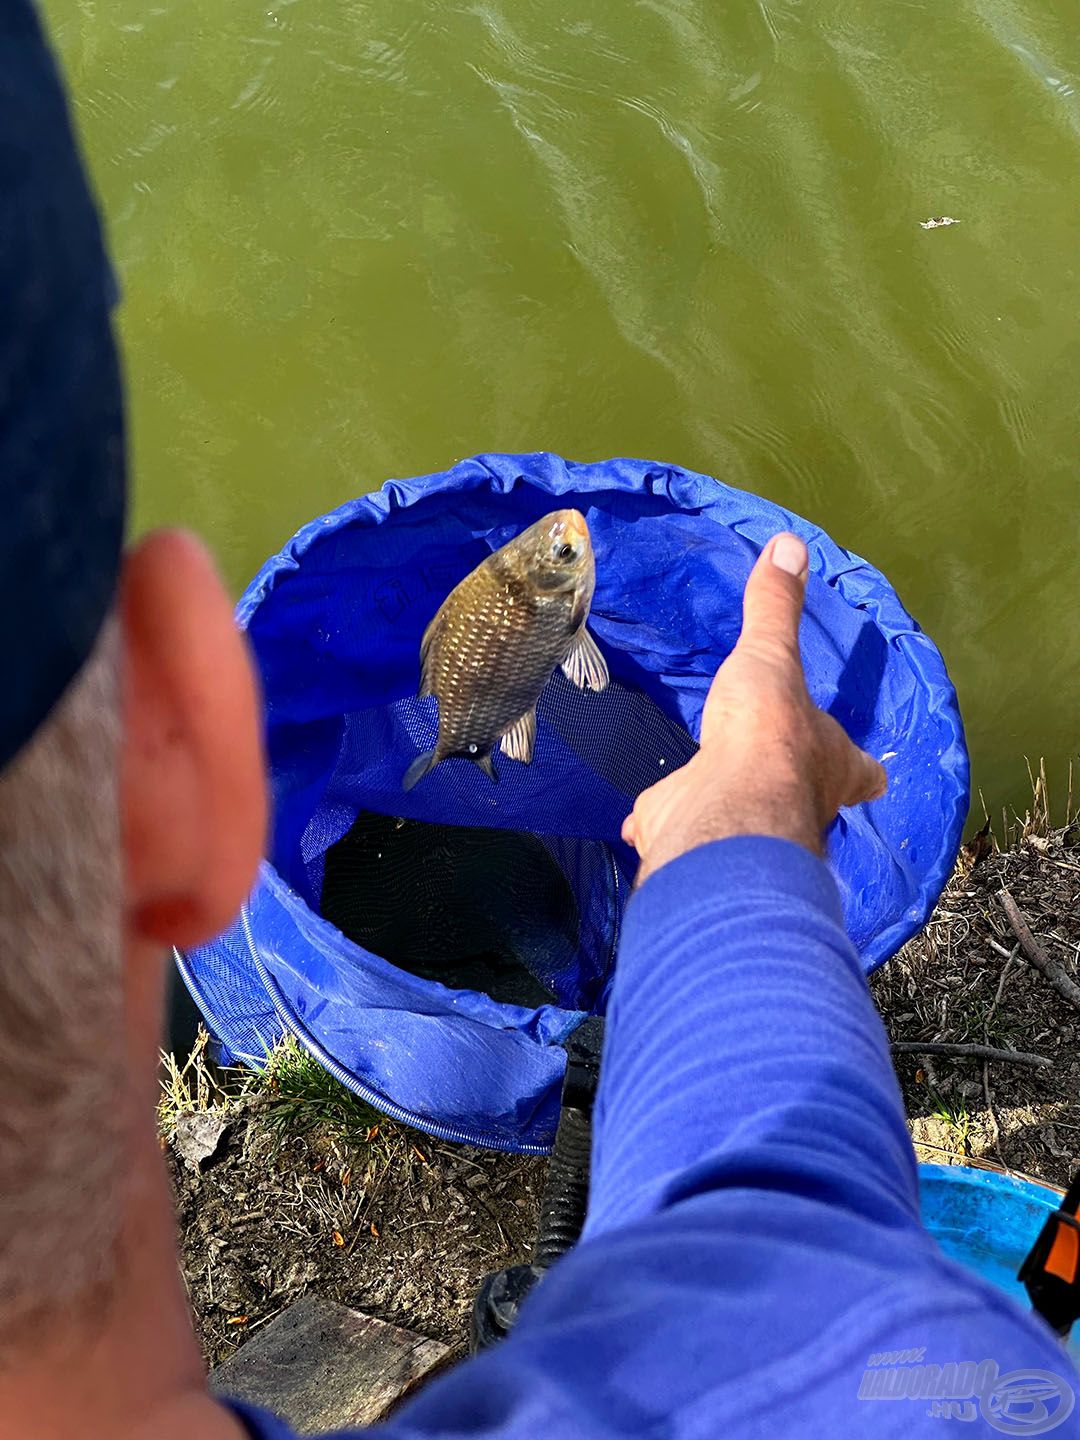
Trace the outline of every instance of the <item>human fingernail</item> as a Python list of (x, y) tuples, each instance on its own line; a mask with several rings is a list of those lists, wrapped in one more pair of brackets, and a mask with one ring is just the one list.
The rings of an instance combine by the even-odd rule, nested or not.
[(773, 565), (785, 572), (797, 577), (803, 576), (808, 570), (808, 553), (805, 543), (794, 534), (784, 533), (778, 536), (774, 542), (770, 558)]

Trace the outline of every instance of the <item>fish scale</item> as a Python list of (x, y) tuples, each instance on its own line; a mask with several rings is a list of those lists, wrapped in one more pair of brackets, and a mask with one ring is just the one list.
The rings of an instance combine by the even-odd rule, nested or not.
[(479, 569), (464, 583), (475, 582), (462, 597), (465, 603), (457, 614), (466, 615), (473, 590), (484, 592), (476, 606), (476, 626), (455, 620), (441, 644), (433, 678), (445, 723), (440, 724), (436, 763), (475, 742), (475, 735), (498, 737), (531, 706), (570, 645), (572, 597), (559, 596), (537, 600), (512, 577)]
[(493, 779), (498, 779), (490, 757), (494, 746), (501, 741), (506, 752), (527, 763), (531, 758), (537, 700), (556, 666), (562, 665), (576, 685), (600, 690), (607, 682), (606, 664), (584, 626), (596, 579), (591, 544), (584, 520), (576, 511), (553, 512), (488, 557), (451, 592), (426, 631), (421, 646), (421, 695), (436, 695), (439, 706), (439, 733), (434, 749), (416, 760), (405, 775), (406, 790), (442, 761), (456, 755), (473, 760)]

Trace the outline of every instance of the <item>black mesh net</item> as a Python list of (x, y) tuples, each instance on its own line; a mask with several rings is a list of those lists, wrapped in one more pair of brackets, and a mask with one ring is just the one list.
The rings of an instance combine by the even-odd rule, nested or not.
[(558, 1001), (557, 979), (575, 961), (580, 941), (580, 920), (574, 891), (543, 840), (526, 833), (432, 824), (361, 811), (348, 833), (326, 853), (321, 913), (351, 940), (407, 971), (453, 988), (483, 991), (498, 1001), (532, 1007)]

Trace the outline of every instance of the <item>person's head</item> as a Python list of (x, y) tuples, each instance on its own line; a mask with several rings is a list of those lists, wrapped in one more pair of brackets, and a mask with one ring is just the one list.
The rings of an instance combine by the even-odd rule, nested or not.
[(227, 596), (199, 542), (178, 532), (153, 535), (121, 562), (124, 503), (122, 400), (109, 316), (113, 288), (96, 218), (68, 127), (63, 98), (29, 0), (16, 0), (0, 17), (0, 295), (0, 655), (6, 667), (0, 710), (0, 1352), (25, 1335), (28, 1312), (64, 1310), (74, 1318), (110, 1286), (134, 1135), (148, 1119), (132, 1105), (134, 1066), (152, 1065), (162, 970), (154, 953), (202, 941), (229, 923), (251, 882), (264, 839), (265, 797), (255, 684)]
[(161, 978), (153, 956), (170, 944), (193, 945), (220, 931), (233, 918), (252, 881), (264, 839), (266, 810), (255, 681), (225, 593), (202, 546), (183, 533), (163, 532), (148, 538), (124, 562), (120, 601), (103, 625), (92, 652), (38, 730), (0, 775), (0, 1348), (30, 1311), (99, 1300), (112, 1277), (133, 1129), (148, 1119), (131, 1080), (154, 1056), (132, 1054), (132, 1044), (155, 1034)]

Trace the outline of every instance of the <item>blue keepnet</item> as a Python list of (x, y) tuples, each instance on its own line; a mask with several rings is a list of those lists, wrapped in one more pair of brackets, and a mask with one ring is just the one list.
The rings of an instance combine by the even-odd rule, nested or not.
[[(629, 459), (579, 465), (541, 454), (478, 456), (440, 474), (389, 484), (306, 525), (256, 576), (237, 607), (262, 671), (275, 819), (271, 851), (243, 916), (220, 940), (180, 959), (185, 978), (229, 1054), (253, 1057), (289, 1029), (349, 1086), (384, 1110), (438, 1134), (500, 1148), (542, 1150), (551, 1143), (565, 1056), (560, 1044), (586, 1014), (604, 1010), (622, 911), (637, 867), (619, 832), (636, 794), (691, 755), (710, 681), (738, 637), (745, 580), (765, 541), (785, 527), (806, 539), (812, 562), (800, 639), (810, 695), (888, 770), (887, 797), (840, 814), (828, 837), (829, 860), (841, 891), (847, 927), (868, 971), (886, 960), (925, 923), (951, 872), (968, 807), (968, 762), (956, 697), (940, 655), (879, 572), (803, 519), (765, 500), (672, 466)], [(450, 825), (527, 831), (542, 838), (573, 891), (581, 921), (578, 951), (544, 979), (559, 1001), (530, 1010), (413, 976), (351, 942), (319, 913), (326, 850), (345, 835), (360, 810)], [(435, 743), (437, 703), (416, 698), (420, 635), (452, 587), (486, 556), (550, 509), (573, 505), (587, 515), (598, 563), (590, 626), (609, 664), (613, 684), (601, 695), (579, 692), (558, 674), (541, 698), (536, 753), (530, 767), (497, 756), (497, 786), (465, 761), (448, 761), (406, 795), (400, 778), (417, 753)]]

